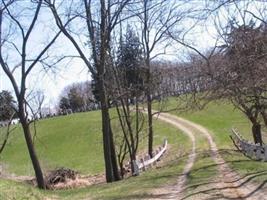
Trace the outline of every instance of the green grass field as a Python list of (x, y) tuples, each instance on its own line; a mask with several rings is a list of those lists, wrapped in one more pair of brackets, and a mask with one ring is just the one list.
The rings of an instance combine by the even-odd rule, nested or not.
[[(102, 138), (100, 126), (100, 112), (90, 112), (88, 113), (82, 113), (48, 119), (41, 120), (37, 122), (37, 136), (35, 140), (36, 148), (44, 170), (47, 170), (62, 166), (77, 170), (82, 173), (87, 174), (93, 174), (101, 172), (105, 169), (103, 168), (102, 149)], [(11, 136), (7, 147), (1, 156), (1, 163), (4, 163), (4, 167), (6, 167), (8, 171), (20, 175), (33, 175), (33, 172), (31, 164), (27, 151), (21, 128), (17, 128), (15, 132)]]
[[(134, 177), (110, 184), (102, 184), (84, 188), (55, 191), (41, 191), (25, 183), (17, 183), (13, 181), (5, 180), (0, 180), (0, 199), (67, 199), (140, 199), (149, 196), (150, 191), (164, 184), (174, 182), (176, 178), (182, 171), (187, 157), (185, 156), (191, 148), (191, 144), (188, 138), (178, 130), (171, 126), (155, 119), (155, 146), (161, 144), (166, 137), (171, 145), (165, 158), (166, 163), (158, 169), (152, 169), (138, 177)], [(97, 110), (93, 112), (82, 113), (42, 120), (37, 123), (38, 131), (36, 145), (41, 162), (45, 171), (63, 166), (76, 170), (83, 174), (94, 174), (103, 172), (103, 161), (102, 140), (100, 118), (100, 114)], [(222, 155), (232, 168), (236, 170), (243, 176), (250, 174), (254, 174), (252, 181), (262, 182), (267, 179), (267, 175), (263, 174), (259, 175), (259, 172), (267, 170), (267, 163), (252, 161), (248, 159), (240, 153), (236, 151), (229, 137), (231, 127), (237, 127), (245, 138), (251, 140), (250, 124), (244, 115), (228, 103), (222, 102), (220, 103), (211, 103), (205, 109), (198, 111), (183, 112), (183, 113), (172, 111), (173, 114), (180, 116), (202, 125), (209, 129)], [(26, 149), (25, 144), (20, 128), (16, 128), (18, 129), (13, 133), (7, 146), (0, 158), (0, 162), (4, 167), (7, 172), (22, 175), (32, 175), (33, 173)], [(197, 135), (197, 150), (198, 154), (195, 165), (188, 177), (188, 186), (192, 186), (199, 183), (209, 181), (216, 175), (216, 168), (212, 160), (208, 155), (208, 144), (204, 137)], [(167, 104), (168, 109), (176, 106), (175, 100), (171, 99)], [(147, 142), (146, 138), (141, 141), (141, 150), (144, 147)], [(266, 142), (266, 133), (264, 133), (264, 138)]]
[[(100, 114), (99, 110), (93, 112), (81, 113), (41, 120), (37, 124), (37, 138), (35, 142), (40, 161), (45, 172), (56, 167), (67, 167), (78, 171), (84, 174), (90, 174), (103, 173), (104, 170)], [(175, 174), (178, 175), (182, 171), (186, 157), (181, 159), (176, 159), (187, 153), (191, 146), (188, 138), (178, 130), (160, 121), (155, 120), (155, 147), (161, 144), (166, 137), (169, 143), (169, 149), (165, 159), (166, 163), (159, 169), (152, 169), (138, 177), (130, 178), (116, 183), (100, 185), (85, 188), (57, 191), (41, 191), (24, 183), (18, 183), (7, 180), (0, 180), (0, 191), (1, 189), (0, 199), (43, 199), (47, 197), (54, 199), (82, 199), (90, 197), (97, 199), (117, 199), (131, 195), (144, 195), (152, 189), (161, 185), (175, 180)], [(4, 170), (8, 173), (13, 173), (19, 175), (33, 175), (33, 172), (21, 130), (19, 126), (10, 138), (9, 143), (0, 158), (0, 163), (4, 166)], [(141, 141), (141, 148), (148, 142), (146, 138)], [(147, 149), (141, 149), (143, 151)]]

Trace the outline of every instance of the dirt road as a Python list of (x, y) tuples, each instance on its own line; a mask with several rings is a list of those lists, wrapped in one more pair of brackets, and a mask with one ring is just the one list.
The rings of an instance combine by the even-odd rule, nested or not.
[[(177, 177), (177, 183), (174, 185), (169, 185), (162, 188), (158, 190), (153, 191), (153, 199), (237, 199), (262, 200), (267, 199), (266, 190), (261, 189), (259, 191), (259, 185), (252, 184), (249, 180), (250, 180), (250, 176), (248, 176), (241, 178), (236, 172), (231, 169), (222, 157), (218, 152), (218, 148), (211, 135), (207, 129), (197, 124), (174, 115), (169, 114), (165, 113), (161, 113), (157, 118), (176, 127), (181, 130), (188, 135), (191, 140), (192, 144), (192, 149), (185, 166), (183, 172), (181, 176)], [(196, 134), (202, 134), (205, 138), (209, 145), (211, 157), (215, 164), (218, 172), (216, 176), (212, 182), (204, 184), (200, 187), (195, 188), (188, 192), (186, 182), (187, 184), (187, 177), (191, 170), (194, 164), (197, 155), (196, 152)]]

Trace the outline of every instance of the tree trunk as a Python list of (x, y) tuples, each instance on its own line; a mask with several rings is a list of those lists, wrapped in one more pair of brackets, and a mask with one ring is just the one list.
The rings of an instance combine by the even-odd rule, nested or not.
[(259, 143), (261, 145), (263, 144), (261, 132), (261, 125), (258, 123), (254, 123), (252, 127), (252, 131), (255, 144)]
[(24, 134), (28, 149), (35, 173), (38, 188), (43, 189), (47, 188), (46, 187), (39, 161), (36, 154), (32, 139), (30, 131), (29, 125), (26, 118), (24, 117), (22, 117), (20, 118), (22, 126), (24, 133)]
[(153, 124), (152, 107), (152, 102), (150, 93), (150, 91), (148, 95), (147, 93), (147, 105), (148, 121), (148, 153), (151, 159), (153, 156)]
[(102, 79), (98, 79), (100, 98), (101, 105), (102, 121), (103, 144), (104, 157), (105, 163), (106, 181), (109, 182), (120, 180), (117, 163), (115, 150), (113, 136), (111, 129), (109, 111), (108, 105), (108, 101), (106, 96), (104, 82)]
[[(100, 92), (101, 111), (102, 117), (102, 124), (103, 142), (103, 147), (105, 164), (106, 176), (106, 181), (109, 182), (113, 182), (114, 180), (112, 162), (111, 158), (110, 143), (110, 125), (109, 120), (108, 105), (104, 92), (101, 87)], [(104, 82), (100, 80), (99, 82)]]
[[(150, 56), (149, 52), (147, 52), (146, 59), (145, 63), (146, 63), (147, 68), (146, 75), (146, 82), (147, 86), (146, 93), (147, 101), (147, 105), (148, 123), (148, 153), (151, 159), (153, 156), (153, 124), (152, 107), (151, 89), (151, 78), (150, 61)], [(147, 47), (148, 50), (148, 43), (146, 43)]]
[(109, 102), (106, 89), (105, 83), (106, 75), (105, 77), (107, 62), (107, 53), (110, 48), (109, 44), (110, 40), (110, 36), (111, 30), (108, 31), (109, 27), (107, 19), (109, 18), (106, 7), (106, 0), (100, 0), (101, 10), (100, 17), (101, 15), (100, 30), (100, 55), (99, 60), (95, 59), (95, 62), (98, 73), (98, 79), (99, 85), (100, 97), (102, 116), (102, 123), (104, 154), (106, 173), (106, 178), (107, 182), (111, 182), (119, 180), (119, 175), (115, 149), (114, 145), (113, 136), (111, 129), (110, 119), (109, 112)]
[(119, 163), (120, 169), (120, 174), (122, 180), (124, 177), (124, 172), (125, 174), (124, 169), (123, 162), (121, 162)]
[(136, 154), (134, 151), (131, 156), (130, 154), (131, 160), (131, 171), (133, 176), (138, 176), (139, 175), (139, 171), (136, 161)]
[(114, 142), (113, 133), (110, 125), (110, 134), (111, 138), (110, 139), (111, 143), (110, 148), (111, 146), (111, 156), (113, 168), (114, 180), (115, 181), (117, 181), (121, 179), (119, 173), (117, 160), (116, 155), (115, 146)]

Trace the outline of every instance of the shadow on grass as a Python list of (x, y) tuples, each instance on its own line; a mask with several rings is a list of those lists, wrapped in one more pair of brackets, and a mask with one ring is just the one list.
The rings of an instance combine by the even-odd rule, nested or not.
[[(198, 184), (197, 184), (187, 187), (182, 191), (180, 192), (184, 192), (187, 190), (192, 189), (205, 185), (213, 185), (213, 187), (209, 187), (206, 189), (201, 190), (196, 192), (194, 192), (183, 197), (182, 200), (183, 200), (195, 197), (197, 199), (198, 196), (202, 194), (210, 194), (210, 197), (206, 199), (214, 200), (219, 199), (246, 199), (253, 196), (256, 193), (262, 189), (266, 184), (267, 180), (262, 181), (261, 183), (257, 185), (257, 187), (253, 189), (248, 193), (243, 196), (233, 197), (225, 196), (222, 191), (224, 190), (231, 189), (237, 189), (249, 183), (258, 176), (267, 175), (267, 171), (263, 171), (261, 172), (251, 173), (247, 174), (240, 178), (230, 182), (235, 182), (240, 183), (236, 186), (228, 187), (217, 187), (215, 183), (219, 183), (215, 181), (206, 182)], [(124, 195), (123, 197), (117, 197), (113, 199), (118, 199), (122, 200), (127, 199), (174, 199), (174, 197), (179, 194), (174, 191), (173, 193), (163, 194), (153, 194), (145, 193)], [(203, 168), (208, 168), (209, 166), (205, 167)]]
[[(77, 191), (73, 189), (67, 191), (71, 194), (81, 192), (86, 193), (89, 188), (98, 191), (101, 189), (100, 195), (95, 199), (116, 199), (120, 200), (131, 199), (179, 199), (174, 197), (178, 195), (184, 197), (181, 199), (198, 199), (198, 196), (204, 194), (208, 194), (210, 198), (205, 199), (245, 199), (250, 197), (259, 192), (266, 185), (267, 179), (267, 170), (257, 171), (247, 173), (235, 178), (234, 180), (230, 180), (226, 183), (235, 183), (235, 187), (228, 187), (220, 186), (216, 180), (211, 177), (207, 177), (210, 179), (202, 179), (182, 189), (181, 194), (178, 194), (173, 181), (169, 181), (170, 179), (175, 180), (183, 174), (175, 169), (180, 165), (182, 161), (185, 161), (189, 154), (184, 154), (181, 157), (172, 159), (166, 166), (159, 167), (160, 170), (155, 175), (145, 174), (139, 177), (129, 178), (126, 182), (114, 183), (111, 187), (106, 184), (96, 186), (95, 188), (90, 186)], [(256, 178), (264, 175), (264, 180), (254, 185), (254, 187), (240, 198), (233, 198), (225, 196), (224, 190), (237, 188), (237, 189), (247, 185), (254, 181)], [(237, 164), (241, 166), (255, 163), (255, 161), (249, 160), (234, 150), (224, 149), (219, 151), (220, 155), (231, 156), (235, 155), (232, 160), (225, 162), (229, 164)], [(220, 165), (213, 163), (206, 163), (204, 166), (194, 167), (188, 175), (189, 179), (192, 173), (202, 173), (203, 171), (212, 170)], [(155, 189), (165, 186), (170, 186), (170, 193), (155, 194), (148, 192)], [(211, 152), (209, 151), (198, 151), (197, 156), (200, 160), (210, 156)], [(121, 190), (116, 194), (108, 194), (108, 192), (116, 189)], [(169, 172), (168, 168), (173, 168)], [(61, 191), (58, 193), (62, 193), (66, 191)], [(119, 184), (117, 189), (116, 188), (117, 184)]]
[[(209, 198), (210, 199), (216, 199), (220, 198), (227, 199), (245, 199), (250, 197), (261, 189), (263, 188), (267, 181), (267, 180), (262, 181), (260, 184), (258, 184), (256, 188), (252, 189), (251, 190), (251, 191), (243, 196), (234, 197), (230, 197), (223, 195), (223, 193), (221, 191), (229, 189), (238, 189), (250, 183), (257, 177), (264, 175), (267, 175), (267, 171), (260, 171), (262, 172), (250, 173), (243, 176), (233, 181), (227, 183), (238, 183), (238, 185), (229, 187), (219, 187), (214, 184), (214, 187), (209, 187), (208, 189), (204, 189), (196, 192), (190, 193), (192, 194), (187, 195), (183, 198), (181, 199), (187, 199), (190, 197), (196, 196), (200, 194), (210, 194), (214, 193), (213, 197)], [(217, 182), (205, 182), (207, 183), (203, 183), (185, 188), (184, 191), (190, 189), (190, 187), (197, 187), (207, 184), (205, 185), (209, 185), (213, 183), (219, 183)]]
[[(254, 182), (257, 177), (263, 176), (267, 174), (267, 170), (258, 171), (244, 174), (244, 175), (237, 177), (233, 180), (225, 182), (230, 184), (231, 186), (224, 187), (218, 185), (219, 181), (212, 180), (190, 185), (184, 188), (181, 193), (185, 194), (191, 192), (182, 198), (183, 200), (191, 198), (198, 198), (198, 196), (202, 194), (209, 195), (208, 199), (212, 200), (221, 199), (246, 199), (252, 197), (255, 193), (259, 193), (262, 188), (266, 185), (267, 181), (267, 176), (265, 180), (256, 183)], [(147, 193), (131, 194), (121, 197), (117, 197), (114, 199), (171, 199), (175, 199), (174, 197), (179, 194), (173, 190), (173, 193), (163, 194), (151, 194)], [(234, 155), (232, 154), (241, 155), (239, 156), (245, 159), (242, 159), (226, 161), (225, 163), (231, 164), (235, 164), (240, 163), (240, 165), (251, 164), (256, 161), (249, 160), (243, 156), (238, 151), (229, 149), (223, 149), (218, 151), (222, 155)], [(245, 190), (247, 193), (240, 196), (235, 197), (225, 196), (223, 191), (230, 189), (238, 189), (248, 185), (253, 182), (255, 187), (251, 188), (249, 192)], [(191, 170), (191, 173), (196, 173), (202, 170), (209, 170), (212, 168), (220, 166), (218, 165), (223, 165), (223, 163), (219, 164), (213, 164), (207, 165)], [(198, 152), (199, 156), (203, 158), (208, 156), (211, 152), (206, 151), (204, 152)], [(195, 189), (206, 185), (206, 188), (194, 192)], [(184, 155), (179, 159), (182, 159), (189, 155)], [(164, 178), (172, 177), (174, 175), (169, 175)], [(160, 177), (154, 177), (154, 179), (161, 178)], [(178, 176), (183, 174), (175, 174)], [(232, 185), (235, 184), (235, 186)]]

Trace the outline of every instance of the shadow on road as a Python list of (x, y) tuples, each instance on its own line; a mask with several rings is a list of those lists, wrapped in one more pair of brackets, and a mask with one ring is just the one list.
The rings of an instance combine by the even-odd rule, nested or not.
[[(187, 186), (180, 192), (184, 195), (182, 199), (184, 200), (189, 199), (196, 199), (203, 194), (209, 196), (209, 198), (204, 198), (212, 200), (221, 199), (246, 199), (254, 196), (254, 194), (258, 193), (266, 186), (267, 180), (267, 170), (261, 170), (263, 171), (249, 172), (233, 179), (225, 182), (226, 183), (232, 183), (228, 185), (232, 185), (234, 183), (235, 186), (227, 187), (220, 186), (219, 181), (211, 177), (211, 179), (207, 181), (203, 181), (199, 183)], [(176, 198), (171, 198), (172, 194), (148, 194), (141, 193), (143, 194), (130, 194), (120, 199), (174, 199)], [(230, 197), (225, 195), (223, 191), (231, 189), (237, 189), (243, 187), (249, 188), (249, 193), (247, 193), (241, 197)], [(247, 159), (241, 153), (239, 157), (244, 159), (232, 160), (225, 162), (231, 166), (235, 164), (243, 165), (250, 164), (255, 161)], [(202, 170), (208, 170), (211, 168), (217, 167), (223, 164), (210, 164), (202, 167), (196, 168), (191, 170), (191, 173), (195, 173)], [(223, 149), (218, 151), (221, 155), (230, 156), (234, 154), (240, 154), (236, 151), (231, 149)], [(201, 152), (198, 152), (198, 156), (202, 157), (209, 156), (210, 152), (205, 151)], [(183, 159), (189, 155), (184, 155), (178, 159)], [(259, 182), (259, 180), (255, 181), (258, 177), (261, 177), (262, 181)], [(173, 191), (173, 197), (178, 194)], [(182, 174), (176, 174), (176, 177)], [(263, 195), (267, 199), (267, 195)], [(249, 187), (253, 184), (254, 187)]]

